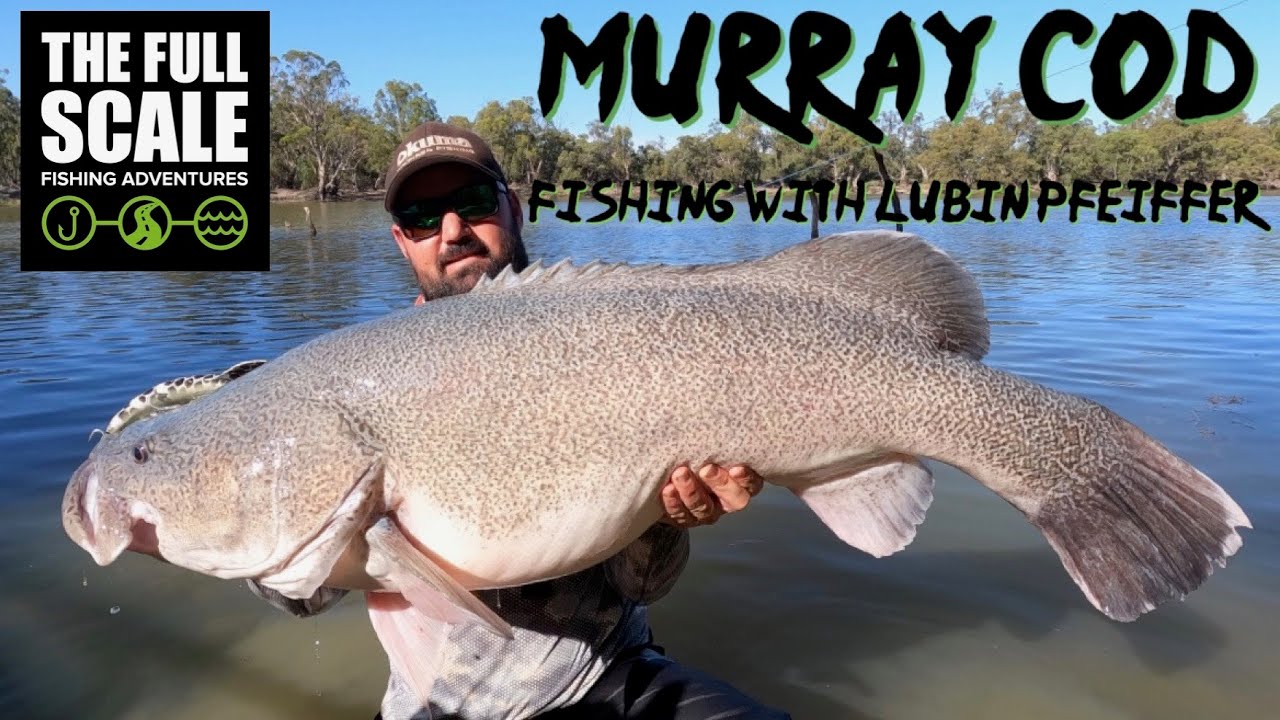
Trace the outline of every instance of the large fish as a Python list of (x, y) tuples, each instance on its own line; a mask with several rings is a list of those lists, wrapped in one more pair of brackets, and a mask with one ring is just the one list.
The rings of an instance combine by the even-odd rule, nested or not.
[(503, 635), (511, 629), (470, 591), (530, 583), (584, 569), (619, 551), (660, 517), (659, 489), (675, 465), (710, 461), (747, 463), (770, 482), (795, 492), (844, 542), (879, 557), (907, 546), (932, 499), (932, 475), (919, 458), (934, 458), (963, 470), (1021, 511), (1041, 530), (1089, 601), (1109, 617), (1125, 621), (1196, 588), (1242, 544), (1236, 527), (1250, 527), (1242, 510), (1219, 486), (1128, 422), (1097, 404), (983, 365), (989, 328), (976, 282), (948, 256), (912, 234), (870, 232), (836, 235), (798, 245), (762, 260), (692, 267), (603, 265), (537, 267), (484, 281), (466, 295), (442, 299), (323, 335), (177, 409), (134, 422), (103, 438), (70, 481), (63, 504), (64, 529), (103, 566), (130, 548), (210, 576), (251, 579), (290, 598), (309, 598), (324, 586), (365, 590), (373, 624), (394, 666), (426, 698), (447, 624), (476, 621)]

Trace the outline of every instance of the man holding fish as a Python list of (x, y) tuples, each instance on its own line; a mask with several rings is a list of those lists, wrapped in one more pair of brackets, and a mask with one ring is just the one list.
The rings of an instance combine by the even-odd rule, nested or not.
[(64, 530), (102, 566), (133, 550), (213, 577), (250, 580), (305, 612), (320, 611), (342, 590), (364, 590), (371, 621), (394, 670), (383, 708), (384, 720), (433, 714), (472, 717), (553, 717), (764, 717), (781, 715), (644, 647), (651, 637), (637, 606), (663, 595), (685, 560), (685, 537), (669, 528), (703, 521), (713, 493), (727, 510), (740, 506), (762, 481), (752, 473), (709, 467), (706, 490), (694, 495), (688, 469), (732, 458), (797, 496), (841, 541), (878, 558), (910, 545), (934, 495), (928, 458), (956, 467), (1009, 503), (1040, 531), (1088, 602), (1113, 620), (1128, 622), (1197, 588), (1239, 548), (1250, 519), (1221, 486), (1108, 408), (982, 363), (991, 341), (982, 294), (974, 278), (945, 253), (916, 235), (879, 230), (843, 233), (805, 242), (758, 260), (688, 267), (560, 263), (513, 271), (522, 258), (519, 212), (487, 147), (455, 129), (432, 126), (413, 132), (394, 161), (387, 191), (396, 239), (431, 302), (327, 333), (228, 380), (222, 388), (138, 423), (132, 410), (104, 436), (69, 481), (62, 507)]
[[(725, 683), (675, 663), (653, 643), (644, 608), (670, 591), (689, 558), (687, 528), (713, 523), (723, 514), (741, 510), (762, 487), (762, 479), (747, 466), (723, 467), (709, 462), (695, 474), (687, 465), (675, 469), (661, 493), (665, 517), (621, 552), (598, 565), (567, 576), (522, 587), (479, 593), (484, 601), (513, 628), (514, 638), (499, 638), (476, 624), (456, 625), (450, 631), (444, 667), (430, 694), (432, 717), (498, 718), (537, 715), (548, 720), (591, 717), (700, 719), (727, 714), (742, 718), (784, 718), (785, 714), (763, 706)], [(494, 277), (507, 266), (518, 273), (530, 264), (520, 235), (523, 222), (519, 201), (487, 143), (472, 132), (441, 123), (425, 123), (406, 136), (389, 168), (385, 206), (394, 218), (391, 233), (422, 288), (415, 304), (467, 292), (484, 276)], [(300, 617), (321, 612), (346, 594), (326, 587), (309, 601), (291, 600), (250, 580), (251, 589), (275, 605)], [(380, 716), (384, 720), (417, 718), (421, 703), (394, 668)]]

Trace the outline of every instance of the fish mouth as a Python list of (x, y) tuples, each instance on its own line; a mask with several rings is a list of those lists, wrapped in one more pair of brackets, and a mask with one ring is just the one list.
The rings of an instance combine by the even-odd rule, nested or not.
[(144, 503), (126, 500), (101, 485), (99, 475), (91, 460), (82, 464), (73, 475), (64, 495), (62, 509), (63, 526), (70, 539), (87, 552), (99, 566), (109, 565), (128, 549), (159, 557), (156, 529), (157, 520), (155, 511)]

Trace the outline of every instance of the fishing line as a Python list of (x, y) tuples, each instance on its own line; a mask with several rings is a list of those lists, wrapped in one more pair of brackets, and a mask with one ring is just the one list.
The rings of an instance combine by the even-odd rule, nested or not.
[[(834, 164), (851, 157), (856, 153), (861, 152), (862, 147), (819, 162), (794, 172), (764, 183), (764, 187), (775, 185), (781, 186), (783, 182), (821, 167)], [(876, 159), (881, 177), (882, 187), (887, 186), (888, 180), (886, 174), (885, 161), (877, 148), (871, 146), (871, 150)], [(1045, 79), (1088, 65), (1090, 61), (1087, 60), (1047, 74)], [(1250, 0), (1238, 0), (1215, 11), (1216, 15), (1247, 3)], [(900, 212), (896, 191), (894, 197), (895, 211)], [(728, 196), (733, 197), (746, 193), (744, 188)], [(1175, 30), (1187, 27), (1185, 22), (1169, 29)], [(897, 230), (902, 232), (903, 224), (897, 223)], [(1021, 91), (1020, 82), (1014, 86)], [(906, 119), (902, 119), (905, 124)]]
[[(1044, 80), (1074, 69), (1082, 67), (1092, 62), (1087, 60), (1045, 75)], [(1238, 1), (1213, 12), (1219, 15), (1225, 11), (1239, 6), (1245, 4), (1249, 0), (1238, 0)], [(1185, 22), (1169, 29), (1172, 31), (1187, 27)], [(1020, 88), (1020, 84), (1014, 86)]]

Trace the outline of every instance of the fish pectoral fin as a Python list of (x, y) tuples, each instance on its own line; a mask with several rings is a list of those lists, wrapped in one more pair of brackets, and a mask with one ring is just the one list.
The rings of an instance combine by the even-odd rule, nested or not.
[(855, 471), (822, 478), (803, 486), (792, 486), (793, 490), (841, 540), (876, 557), (884, 557), (905, 548), (915, 538), (916, 526), (921, 523), (932, 500), (933, 476), (918, 458), (895, 453), (870, 466), (862, 465)]
[(399, 592), (368, 592), (366, 595), (371, 624), (388, 657), (393, 672), (405, 681), (413, 691), (421, 708), (428, 708), (430, 695), (439, 669), (441, 653), (449, 632), (449, 625), (419, 610)]
[(297, 549), (285, 564), (276, 568), (272, 572), (257, 579), (260, 585), (275, 591), (288, 598), (303, 600), (313, 598), (318, 590), (333, 572), (353, 541), (359, 538), (361, 530), (376, 513), (383, 501), (382, 486), (386, 463), (380, 458), (375, 458), (365, 469), (323, 527)]
[(498, 616), (475, 595), (464, 588), (433, 560), (418, 550), (388, 517), (383, 517), (365, 532), (369, 553), (366, 570), (369, 576), (380, 581), (386, 592), (369, 592), (366, 597), (372, 626), (388, 656), (392, 668), (414, 691), (420, 707), (426, 708), (439, 668), (442, 650), (452, 624), (479, 623), (501, 637), (513, 638), (511, 626)]
[(379, 580), (384, 588), (401, 593), (418, 611), (435, 620), (449, 624), (478, 623), (497, 635), (509, 639), (513, 638), (512, 627), (476, 596), (465, 588), (434, 561), (410, 542), (389, 517), (384, 517), (366, 531), (365, 537), (369, 547), (369, 557), (366, 570), (370, 577)]

